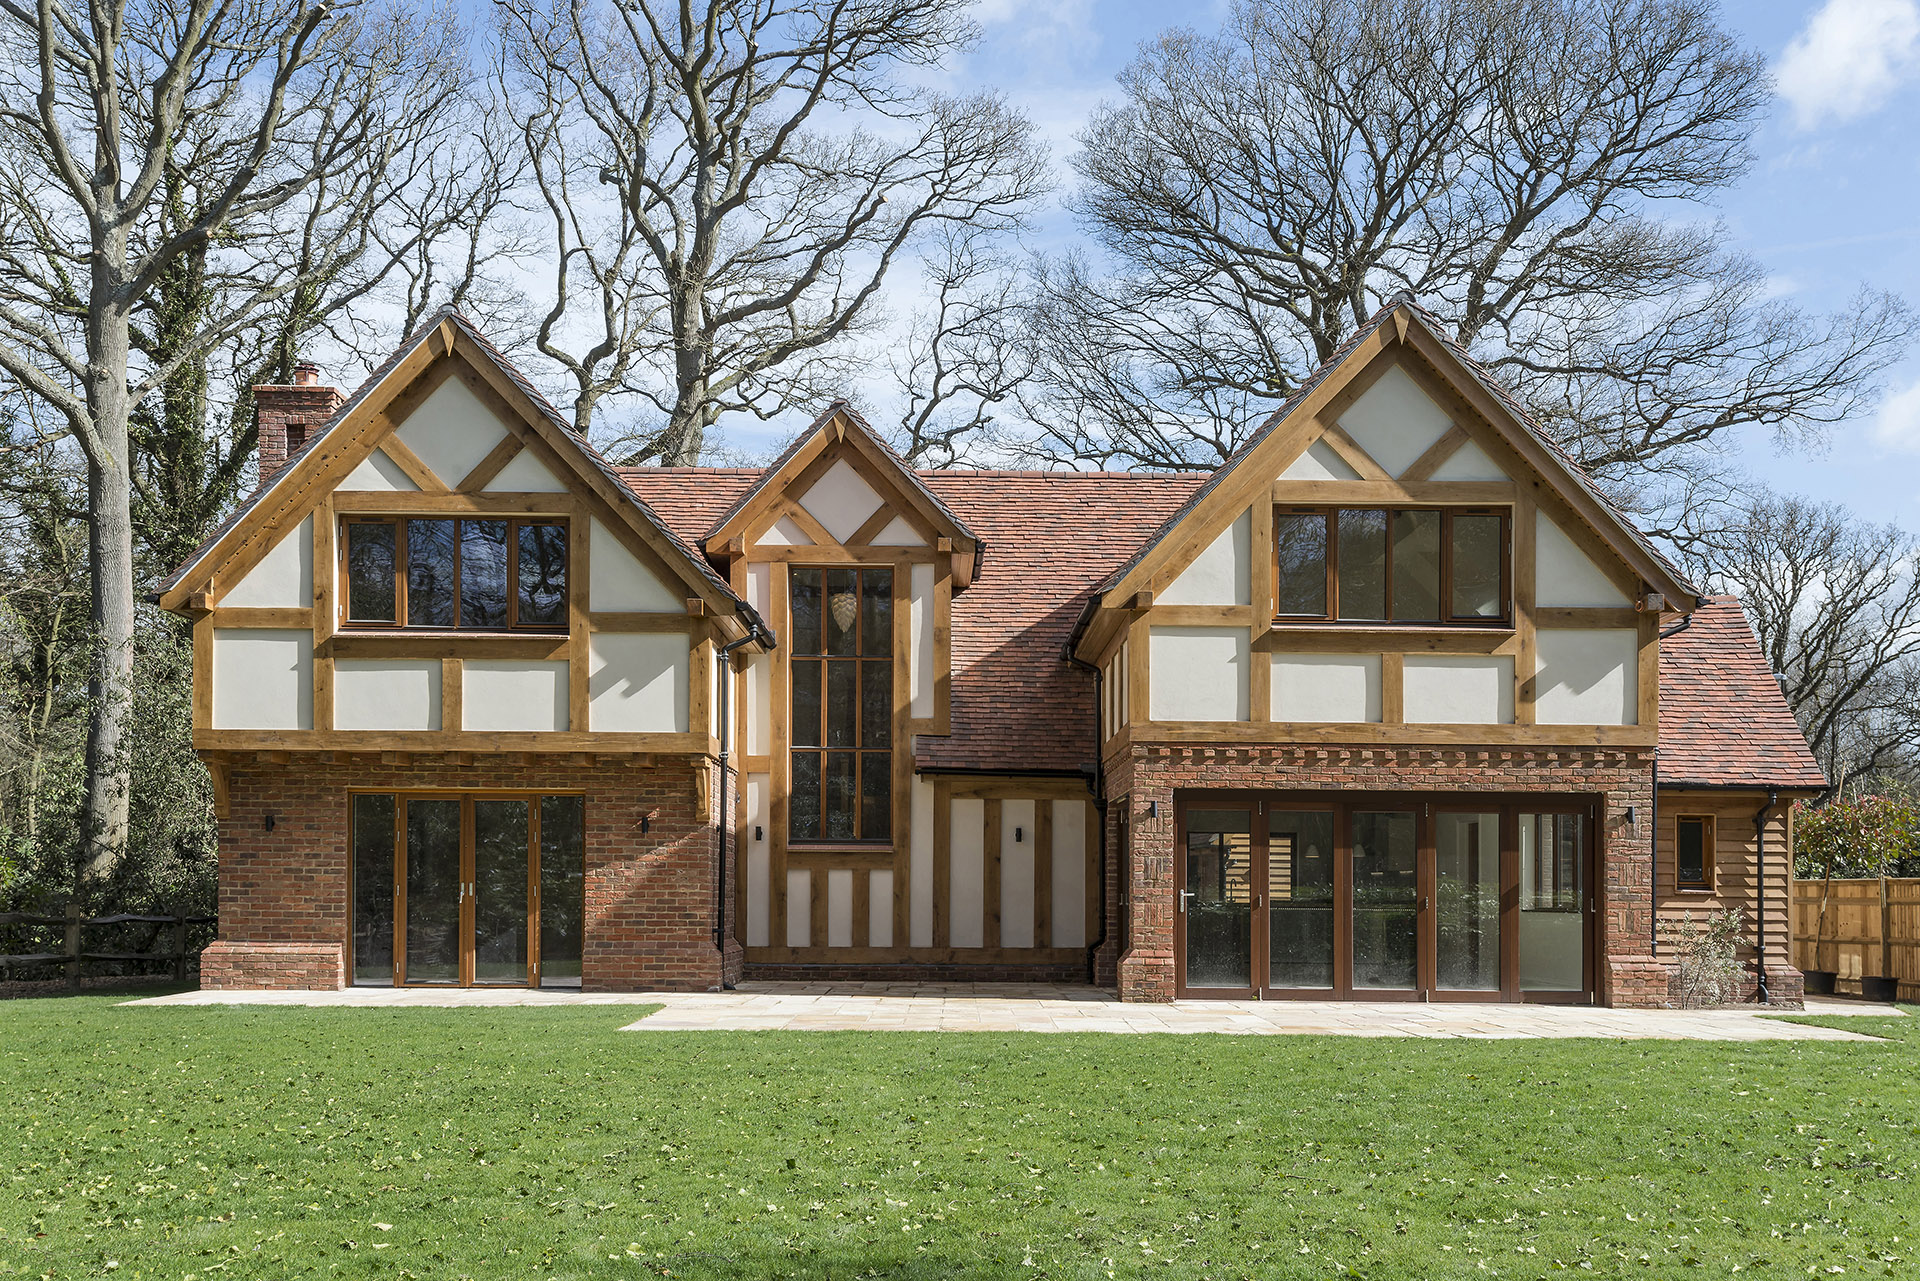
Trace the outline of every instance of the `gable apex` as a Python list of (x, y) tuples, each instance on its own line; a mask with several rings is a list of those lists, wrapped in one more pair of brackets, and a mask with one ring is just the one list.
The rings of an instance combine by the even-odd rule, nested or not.
[[(1132, 556), (1102, 582), (1075, 637), (1075, 644), (1095, 609), (1147, 589), (1177, 551), (1219, 529), (1281, 473), (1281, 460), (1305, 457), (1309, 443), (1331, 435), (1321, 416), (1331, 410), (1344, 430), (1352, 408), (1339, 403), (1365, 368), (1397, 349), (1418, 360), (1508, 445), (1606, 546), (1677, 609), (1688, 612), (1700, 594), (1586, 477), (1576, 464), (1474, 358), (1444, 333), (1437, 319), (1402, 294), (1378, 310), (1276, 410)], [(1426, 445), (1436, 446), (1450, 429), (1442, 423)], [(1184, 526), (1191, 526), (1179, 540), (1171, 536)]]

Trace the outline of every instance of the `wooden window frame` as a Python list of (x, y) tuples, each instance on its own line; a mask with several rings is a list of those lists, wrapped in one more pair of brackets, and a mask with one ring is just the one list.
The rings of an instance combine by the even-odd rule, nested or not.
[[(798, 746), (794, 741), (793, 694), (796, 683), (789, 674), (786, 714), (788, 718), (787, 782), (788, 790), (788, 844), (792, 848), (819, 851), (839, 849), (867, 851), (892, 847), (900, 835), (894, 830), (892, 765), (894, 753), (902, 749), (892, 708), (888, 710), (889, 742), (885, 749), (864, 747), (834, 748), (825, 744), (828, 689), (827, 664), (838, 661), (856, 664), (856, 698), (865, 698), (864, 666), (872, 662), (901, 663), (902, 657), (892, 651), (894, 591), (898, 586), (900, 566), (884, 564), (794, 565), (787, 576), (788, 616), (791, 620), (795, 572), (849, 570), (855, 574), (856, 601), (865, 600), (865, 575), (877, 571), (891, 575), (887, 599), (889, 654), (885, 659), (863, 654), (865, 635), (864, 610), (856, 613), (855, 655), (830, 656), (824, 652), (802, 655), (792, 649), (793, 637), (789, 635), (788, 666), (799, 660), (822, 664), (820, 688), (820, 746)], [(804, 753), (821, 758), (819, 811), (822, 833), (827, 827), (825, 756), (834, 751), (851, 752), (855, 758), (854, 799), (854, 828), (859, 831), (864, 779), (869, 756), (886, 760), (888, 836), (840, 838), (796, 836), (793, 826), (795, 783), (794, 758)], [(823, 579), (821, 608), (824, 628), (827, 605)], [(856, 713), (856, 725), (865, 717)]]
[[(1712, 894), (1716, 892), (1716, 851), (1717, 827), (1716, 816), (1709, 814), (1680, 814), (1675, 816), (1675, 828), (1673, 842), (1674, 886), (1676, 893), (1701, 894)], [(1697, 881), (1682, 880), (1680, 838), (1683, 824), (1698, 823), (1702, 825), (1702, 878)]]
[[(1324, 522), (1326, 612), (1321, 615), (1277, 613), (1277, 597), (1267, 603), (1275, 625), (1293, 624), (1414, 628), (1477, 628), (1504, 630), (1515, 626), (1513, 579), (1514, 568), (1512, 508), (1504, 506), (1433, 506), (1412, 504), (1382, 505), (1349, 504), (1328, 506), (1275, 505), (1275, 524), (1284, 517), (1321, 516)], [(1432, 512), (1440, 516), (1440, 617), (1435, 619), (1394, 620), (1392, 516), (1407, 512)], [(1386, 619), (1343, 618), (1340, 614), (1339, 586), (1338, 514), (1346, 510), (1384, 512), (1388, 518), (1384, 549), (1384, 587)], [(1494, 616), (1453, 616), (1453, 523), (1456, 516), (1497, 516), (1501, 522), (1500, 615)], [(1270, 552), (1276, 593), (1280, 579), (1279, 539), (1275, 538)]]
[[(571, 585), (574, 545), (571, 520), (563, 516), (523, 516), (507, 514), (470, 513), (453, 516), (430, 514), (381, 515), (373, 514), (344, 515), (340, 519), (337, 559), (340, 606), (336, 630), (344, 632), (368, 631), (462, 632), (481, 636), (507, 633), (566, 634), (570, 628), (567, 619), (557, 623), (521, 623), (518, 618), (519, 582), (519, 531), (526, 526), (559, 526), (567, 532), (566, 572)], [(407, 622), (407, 529), (410, 522), (423, 520), (506, 522), (507, 526), (506, 623), (498, 627), (462, 626), (460, 617), (462, 540), (457, 529), (454, 540), (453, 621), (443, 624), (414, 624)], [(356, 525), (388, 525), (394, 529), (394, 621), (355, 619), (352, 613), (352, 584), (348, 561), (350, 527)]]

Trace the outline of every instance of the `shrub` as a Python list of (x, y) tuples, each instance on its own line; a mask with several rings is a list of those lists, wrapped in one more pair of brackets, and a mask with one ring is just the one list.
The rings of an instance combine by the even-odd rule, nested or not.
[(1920, 801), (1905, 796), (1874, 793), (1840, 797), (1815, 808), (1801, 801), (1794, 804), (1794, 871), (1799, 878), (1906, 876), (1920, 875)]
[(1696, 923), (1693, 912), (1687, 912), (1680, 923), (1663, 922), (1663, 931), (1669, 935), (1671, 948), (1678, 959), (1676, 996), (1681, 1009), (1713, 1008), (1734, 1002), (1742, 986), (1743, 972), (1736, 954), (1742, 938), (1743, 916), (1740, 908), (1708, 913), (1703, 922)]

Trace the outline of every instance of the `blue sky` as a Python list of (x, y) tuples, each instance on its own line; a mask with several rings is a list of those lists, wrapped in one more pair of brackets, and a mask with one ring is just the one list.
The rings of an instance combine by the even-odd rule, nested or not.
[[(1920, 305), (1920, 140), (1916, 139), (1920, 86), (1920, 0), (1826, 0), (1822, 3), (1742, 3), (1726, 7), (1725, 21), (1773, 64), (1781, 95), (1755, 141), (1756, 163), (1739, 187), (1727, 193), (1718, 210), (1732, 242), (1760, 259), (1778, 290), (1816, 311), (1838, 305), (1862, 285), (1891, 289)], [(1114, 94), (1113, 78), (1141, 41), (1170, 25), (1217, 26), (1227, 6), (1212, 0), (1177, 5), (1136, 0), (985, 0), (978, 11), (986, 36), (964, 67), (951, 68), (956, 87), (992, 86), (1004, 92), (1039, 123), (1063, 166), (1090, 105)], [(1920, 359), (1910, 359), (1892, 373), (1888, 399), (1877, 413), (1840, 426), (1823, 452), (1779, 455), (1766, 440), (1748, 443), (1737, 462), (1775, 487), (1844, 502), (1863, 516), (1920, 531)], [(1042, 245), (1071, 235), (1071, 227), (1057, 214), (1036, 230)]]

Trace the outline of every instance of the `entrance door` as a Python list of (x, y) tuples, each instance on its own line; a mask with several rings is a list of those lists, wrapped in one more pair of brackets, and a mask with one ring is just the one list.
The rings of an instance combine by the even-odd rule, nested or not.
[(580, 981), (584, 832), (584, 802), (579, 796), (368, 793), (350, 797), (353, 882), (353, 978), (358, 984), (578, 986)]

